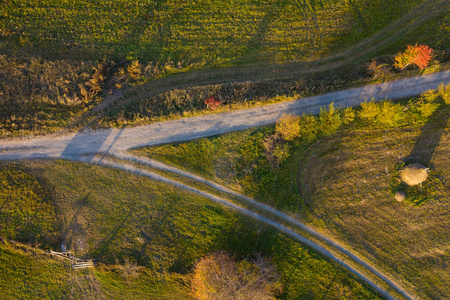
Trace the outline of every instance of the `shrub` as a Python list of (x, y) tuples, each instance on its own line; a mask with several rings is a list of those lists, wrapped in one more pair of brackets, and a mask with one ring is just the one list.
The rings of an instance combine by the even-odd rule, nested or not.
[(355, 112), (352, 107), (346, 107), (342, 112), (342, 121), (344, 124), (348, 124), (354, 121), (356, 115)]
[(278, 134), (286, 141), (290, 141), (296, 138), (301, 136), (300, 130), (299, 117), (291, 114), (283, 114), (279, 120), (277, 122), (275, 130), (277, 134)]
[(138, 60), (134, 60), (128, 65), (127, 70), (127, 71), (129, 75), (132, 79), (137, 80), (140, 78), (141, 74), (141, 66)]
[(401, 107), (399, 104), (395, 104), (390, 101), (385, 101), (381, 102), (377, 105), (378, 111), (376, 118), (376, 123), (382, 125), (391, 127), (396, 126), (400, 123), (399, 122), (403, 119), (403, 112)]
[(136, 263), (132, 262), (127, 258), (124, 259), (124, 264), (120, 264), (118, 260), (116, 260), (116, 266), (117, 270), (122, 277), (126, 279), (130, 279), (138, 277), (140, 274), (141, 269), (143, 268), (142, 266), (138, 266)]
[(373, 76), (373, 79), (383, 79), (389, 76), (391, 74), (390, 73), (387, 67), (388, 67), (388, 64), (376, 64), (378, 63), (374, 60), (371, 60), (373, 61), (369, 64), (368, 69), (369, 74)]
[(275, 133), (277, 134), (270, 135), (263, 140), (263, 143), (265, 151), (264, 155), (266, 158), (269, 164), (272, 168), (276, 167), (285, 159), (289, 156), (289, 146), (285, 143), (283, 138), (279, 134)]
[(217, 99), (214, 97), (209, 97), (205, 100), (205, 104), (208, 106), (206, 107), (212, 109), (210, 110), (214, 110), (216, 109), (220, 106), (221, 102)]
[(421, 119), (426, 121), (436, 110), (439, 106), (439, 104), (434, 102), (422, 102), (417, 106), (417, 110), (419, 111), (421, 118)]
[(378, 109), (377, 105), (374, 101), (373, 98), (370, 102), (364, 101), (366, 102), (361, 103), (361, 109), (359, 112), (359, 117), (362, 119), (366, 119), (370, 121), (374, 121), (378, 113)]
[(396, 55), (395, 60), (394, 66), (397, 68), (403, 69), (412, 64), (416, 65), (421, 69), (427, 67), (431, 59), (432, 51), (434, 50), (425, 45), (416, 45), (414, 46), (408, 45), (406, 50), (402, 54), (401, 52)]
[(339, 115), (339, 110), (334, 107), (334, 102), (333, 102), (329, 105), (328, 109), (326, 108), (322, 108), (320, 109), (320, 113), (318, 118), (320, 130), (321, 135), (330, 135), (334, 133), (341, 125), (342, 124), (342, 120), (340, 114)]
[(299, 122), (302, 139), (307, 142), (311, 142), (312, 140), (316, 139), (318, 132), (318, 125), (317, 118), (314, 116), (303, 114), (301, 117)]
[(243, 260), (239, 262), (235, 262), (229, 255), (223, 252), (219, 252), (210, 255), (202, 259), (196, 264), (192, 281), (192, 286), (193, 296), (197, 299), (203, 300), (220, 299), (247, 299), (262, 300), (275, 299), (275, 295), (281, 291), (281, 285), (280, 278), (275, 269), (268, 260), (258, 255), (254, 261), (250, 262)]

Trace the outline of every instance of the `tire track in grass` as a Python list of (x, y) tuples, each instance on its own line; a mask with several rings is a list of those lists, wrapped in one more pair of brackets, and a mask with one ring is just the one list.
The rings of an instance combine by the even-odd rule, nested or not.
[[(129, 164), (123, 164), (111, 161), (103, 158), (93, 161), (93, 163), (102, 166), (115, 168), (166, 183), (196, 194), (206, 197), (213, 201), (232, 208), (237, 211), (267, 224), (275, 228), (288, 235), (294, 239), (306, 245), (328, 258), (339, 264), (357, 277), (365, 282), (381, 295), (387, 299), (395, 299), (388, 291), (379, 285), (379, 283), (372, 280), (343, 260), (337, 257), (331, 252), (322, 246), (278, 222), (260, 214), (238, 205), (230, 201), (172, 179), (163, 176), (153, 172), (139, 168)], [(269, 206), (258, 202), (254, 200), (201, 177), (149, 159), (136, 157), (132, 155), (117, 152), (112, 155), (120, 159), (143, 164), (155, 168), (175, 173), (200, 182), (221, 191), (237, 197), (255, 206), (264, 211), (285, 221), (291, 225), (301, 229), (332, 246), (340, 252), (345, 254), (389, 286), (393, 290), (407, 299), (416, 299), (417, 297), (410, 294), (399, 285), (390, 279), (378, 270), (335, 242), (322, 235), (308, 226)]]

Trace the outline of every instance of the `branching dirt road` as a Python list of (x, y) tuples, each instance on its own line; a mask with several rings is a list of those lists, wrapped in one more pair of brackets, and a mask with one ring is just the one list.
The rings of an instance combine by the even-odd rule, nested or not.
[[(442, 83), (447, 84), (450, 80), (450, 70), (442, 72), (380, 84), (361, 87), (298, 100), (220, 114), (214, 114), (153, 124), (146, 126), (118, 129), (99, 130), (94, 132), (86, 131), (60, 136), (49, 136), (19, 140), (1, 140), (0, 145), (0, 160), (14, 160), (36, 158), (60, 158), (108, 166), (135, 173), (169, 183), (180, 188), (205, 196), (212, 200), (228, 206), (274, 227), (338, 263), (367, 283), (375, 290), (388, 299), (395, 299), (384, 287), (387, 286), (397, 294), (407, 299), (415, 299), (416, 297), (407, 292), (403, 287), (350, 251), (304, 224), (273, 208), (199, 177), (154, 161), (137, 158), (125, 153), (126, 149), (158, 144), (183, 141), (274, 123), (284, 113), (318, 113), (320, 108), (334, 102), (336, 106), (357, 106), (365, 100), (373, 98), (377, 101), (387, 98), (392, 99), (417, 95), (429, 89), (435, 89)], [(124, 163), (123, 160), (147, 165), (151, 167), (175, 173), (206, 184), (215, 189), (236, 197), (257, 208), (257, 213), (227, 200), (128, 163)], [(328, 246), (325, 247), (298, 233), (295, 229), (299, 229), (309, 234)], [(116, 162), (97, 154), (113, 156), (123, 161)], [(351, 259), (345, 261), (335, 256), (336, 251)], [(280, 222), (289, 224), (289, 228)]]

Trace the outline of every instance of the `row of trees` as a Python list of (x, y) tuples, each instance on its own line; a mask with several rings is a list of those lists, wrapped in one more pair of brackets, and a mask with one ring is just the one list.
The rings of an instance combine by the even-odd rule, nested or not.
[(302, 116), (298, 116), (291, 114), (283, 114), (276, 124), (275, 132), (264, 139), (263, 143), (265, 150), (265, 155), (269, 163), (272, 167), (276, 167), (285, 159), (289, 156), (289, 150), (291, 146), (297, 143), (304, 142), (308, 143), (313, 141), (318, 138), (334, 134), (343, 124), (346, 125), (358, 120), (357, 124), (361, 124), (365, 126), (370, 126), (375, 129), (382, 129), (426, 122), (439, 107), (443, 104), (450, 105), (450, 85), (445, 86), (441, 85), (438, 90), (430, 91), (424, 93), (418, 98), (411, 101), (405, 105), (386, 100), (377, 103), (373, 100), (361, 103), (361, 109), (355, 110), (350, 107), (342, 109), (335, 107), (333, 102), (327, 107), (322, 108), (318, 116), (303, 114)]

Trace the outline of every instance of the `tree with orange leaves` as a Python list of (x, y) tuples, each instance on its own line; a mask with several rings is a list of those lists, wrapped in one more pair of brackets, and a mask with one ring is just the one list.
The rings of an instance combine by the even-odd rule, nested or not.
[(220, 106), (221, 102), (217, 99), (214, 97), (210, 97), (205, 100), (205, 104), (207, 105), (207, 108), (209, 108), (213, 110), (217, 109)]
[(433, 49), (425, 45), (416, 45), (414, 46), (408, 45), (406, 50), (403, 53), (401, 52), (396, 55), (395, 60), (394, 66), (397, 68), (404, 69), (408, 66), (412, 64), (417, 65), (421, 69), (427, 67), (431, 59)]

